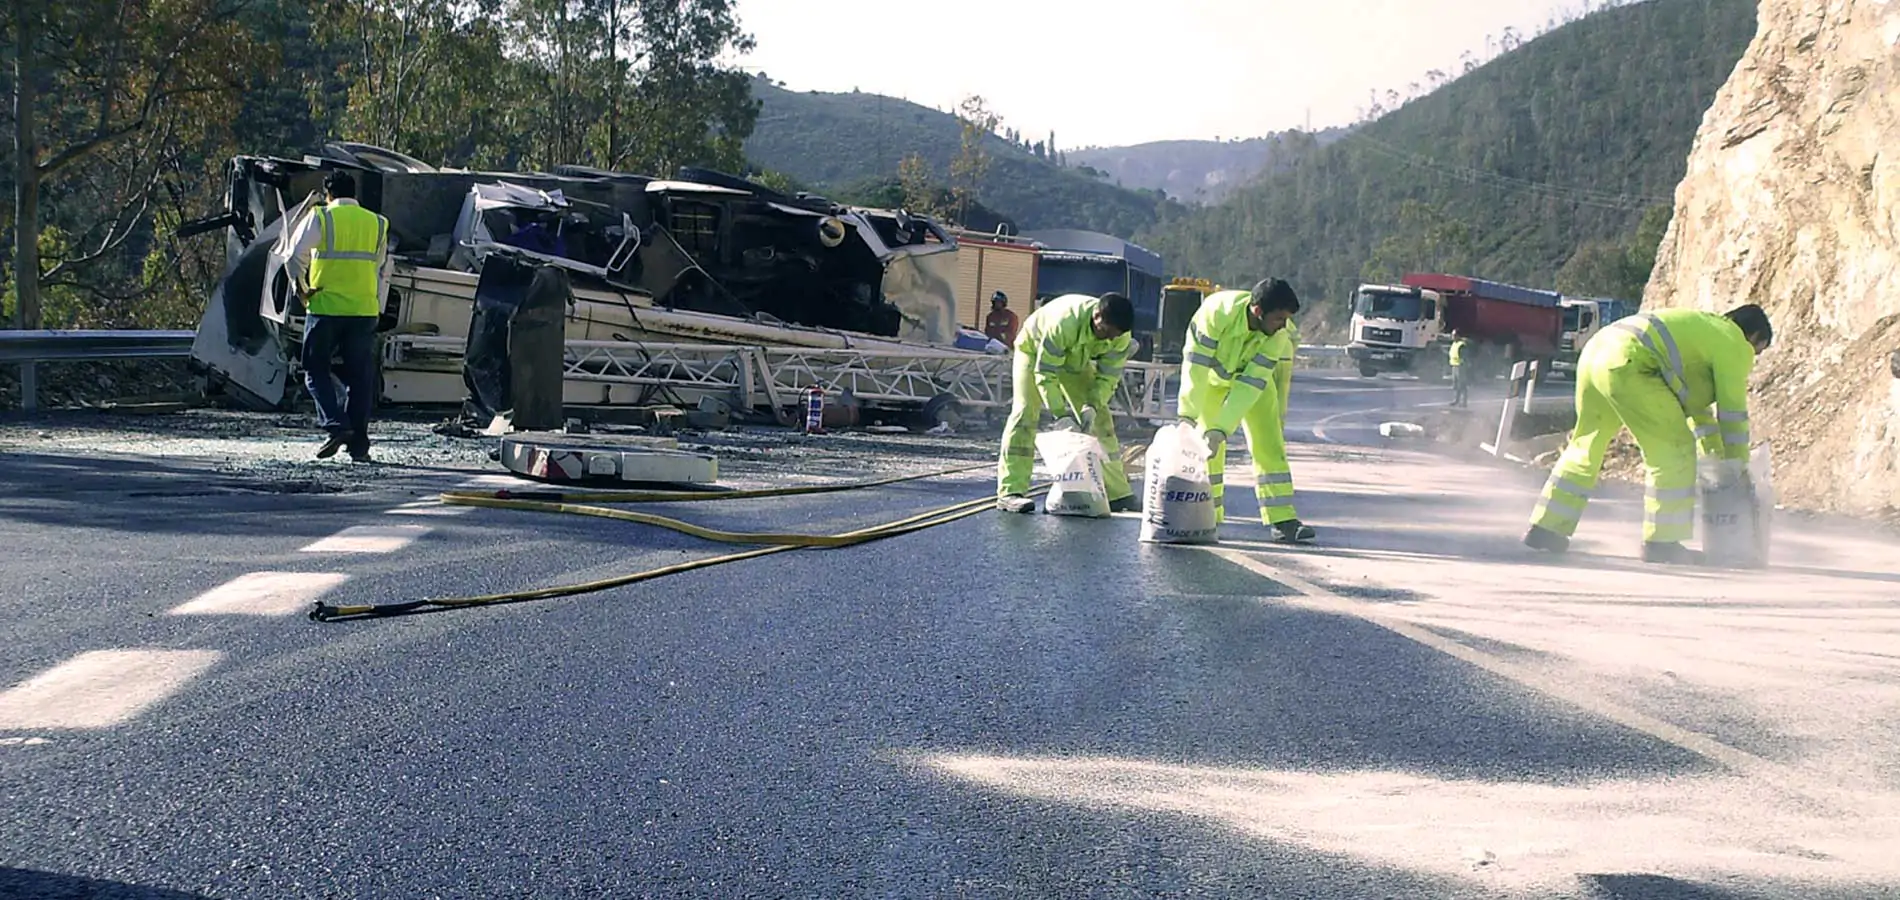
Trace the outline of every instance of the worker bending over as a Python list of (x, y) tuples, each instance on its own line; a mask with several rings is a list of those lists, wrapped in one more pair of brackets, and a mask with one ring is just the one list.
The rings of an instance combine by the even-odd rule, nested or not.
[[(1772, 344), (1772, 325), (1761, 307), (1749, 303), (1723, 315), (1688, 309), (1661, 310), (1620, 319), (1587, 341), (1577, 364), (1576, 425), (1567, 447), (1547, 482), (1523, 542), (1537, 550), (1564, 552), (1597, 483), (1606, 449), (1625, 425), (1641, 450), (1647, 472), (1642, 558), (1651, 563), (1697, 562), (1697, 555), (1681, 545), (1694, 534), (1697, 441), (1705, 454), (1740, 463), (1748, 458), (1750, 438), (1746, 387), (1756, 356)], [(1735, 478), (1747, 479), (1745, 463), (1731, 467)]]
[(1074, 293), (1051, 299), (1024, 319), (1015, 343), (1012, 377), (1012, 409), (1005, 426), (999, 461), (998, 507), (1011, 512), (1030, 512), (1035, 506), (1027, 495), (1035, 454), (1034, 438), (1044, 409), (1059, 418), (1072, 418), (1082, 430), (1101, 440), (1105, 453), (1104, 480), (1111, 511), (1133, 511), (1139, 508), (1126, 474), (1108, 407), (1129, 353), (1134, 314), (1131, 299), (1117, 292), (1097, 298)]
[(1252, 291), (1222, 291), (1208, 296), (1190, 322), (1183, 354), (1183, 384), (1178, 403), (1178, 414), (1204, 430), (1210, 452), (1209, 473), (1219, 521), (1224, 521), (1224, 468), (1227, 439), (1237, 426), (1245, 424), (1263, 522), (1273, 528), (1280, 541), (1313, 541), (1316, 532), (1298, 519), (1293, 501), (1294, 487), (1285, 449), (1284, 416), (1290, 393), (1290, 371), (1295, 348), (1288, 322), (1301, 305), (1291, 286), (1281, 279), (1267, 279), (1257, 283)]

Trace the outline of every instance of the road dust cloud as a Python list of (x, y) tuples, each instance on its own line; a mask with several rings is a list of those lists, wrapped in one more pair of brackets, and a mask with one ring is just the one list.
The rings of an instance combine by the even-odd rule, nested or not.
[(1893, 883), (1900, 879), (1900, 821), (1803, 808), (1736, 777), (1688, 777), (1559, 785), (1454, 780), (1399, 772), (1324, 772), (1183, 766), (1114, 758), (1064, 759), (921, 753), (904, 761), (974, 785), (1028, 797), (1103, 809), (1134, 809), (1190, 815), (1254, 837), (1498, 888), (1526, 890), (1574, 888), (1581, 873), (1624, 872), (1667, 873), (1678, 877), (1796, 879)]

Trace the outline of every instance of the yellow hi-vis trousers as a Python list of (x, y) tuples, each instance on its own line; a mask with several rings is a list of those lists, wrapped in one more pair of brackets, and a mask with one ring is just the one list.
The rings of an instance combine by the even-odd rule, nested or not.
[(1599, 342), (1592, 340), (1578, 366), (1576, 396), (1577, 422), (1569, 443), (1553, 471), (1532, 514), (1532, 523), (1566, 536), (1573, 535), (1596, 486), (1605, 454), (1614, 437), (1627, 426), (1641, 451), (1647, 469), (1643, 540), (1650, 542), (1682, 542), (1694, 537), (1696, 444), (1680, 402), (1653, 367), (1634, 360), (1617, 365), (1591, 365), (1588, 350)]
[[(1029, 490), (1036, 451), (1034, 442), (1043, 409), (1042, 399), (1035, 386), (1036, 366), (1034, 354), (1013, 351), (1012, 388), (1012, 408), (1005, 425), (999, 457), (998, 495), (1023, 494)], [(1106, 456), (1103, 472), (1108, 501), (1112, 502), (1133, 495), (1114, 430), (1113, 417), (1105, 403), (1098, 405), (1092, 434), (1101, 442)], [(1078, 375), (1063, 377), (1063, 386), (1075, 402), (1086, 405), (1096, 389), (1091, 377)], [(1058, 417), (1070, 414), (1068, 410), (1053, 410)]]
[[(1242, 423), (1256, 479), (1256, 495), (1264, 523), (1271, 525), (1298, 519), (1294, 504), (1294, 485), (1284, 439), (1284, 417), (1277, 392), (1270, 389), (1243, 414)], [(1205, 425), (1207, 418), (1219, 410), (1227, 397), (1227, 390), (1212, 387), (1201, 392), (1190, 390), (1183, 394), (1179, 406), (1180, 414)], [(1208, 469), (1217, 512), (1217, 521), (1224, 521), (1224, 472), (1227, 447), (1232, 441), (1232, 435), (1209, 460)]]

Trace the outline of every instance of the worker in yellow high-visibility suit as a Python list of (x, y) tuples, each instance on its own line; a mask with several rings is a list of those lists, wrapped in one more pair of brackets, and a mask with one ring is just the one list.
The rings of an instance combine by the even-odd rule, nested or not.
[(1138, 510), (1117, 442), (1109, 402), (1120, 381), (1130, 349), (1134, 312), (1131, 299), (1117, 292), (1097, 298), (1076, 293), (1052, 298), (1024, 319), (1016, 338), (1012, 374), (1012, 409), (1005, 426), (999, 457), (998, 507), (1009, 512), (1031, 512), (1035, 505), (1027, 495), (1035, 456), (1034, 438), (1044, 410), (1101, 440), (1105, 452), (1104, 481), (1111, 512)]
[(1237, 426), (1245, 425), (1262, 519), (1280, 540), (1306, 542), (1315, 539), (1315, 530), (1300, 521), (1295, 510), (1293, 481), (1285, 451), (1284, 416), (1290, 393), (1290, 370), (1296, 345), (1287, 324), (1301, 306), (1291, 286), (1281, 279), (1265, 279), (1249, 291), (1223, 291), (1207, 296), (1190, 322), (1183, 352), (1182, 388), (1178, 402), (1179, 415), (1204, 430), (1210, 451), (1209, 472), (1219, 520), (1224, 521), (1224, 472), (1227, 440)]
[(1469, 373), (1467, 355), (1469, 341), (1462, 333), (1453, 332), (1453, 338), (1448, 351), (1448, 362), (1452, 376), (1454, 396), (1451, 405), (1460, 408), (1468, 407)]
[(1585, 344), (1577, 364), (1576, 423), (1570, 442), (1547, 481), (1523, 542), (1536, 549), (1553, 552), (1566, 551), (1597, 481), (1606, 450), (1625, 425), (1640, 448), (1647, 470), (1642, 557), (1646, 562), (1689, 563), (1699, 556), (1681, 545), (1694, 535), (1697, 451), (1735, 463), (1729, 477), (1745, 480), (1750, 437), (1746, 387), (1757, 355), (1769, 348), (1774, 334), (1762, 308), (1749, 303), (1724, 315), (1688, 309), (1668, 309), (1624, 318), (1603, 329)]

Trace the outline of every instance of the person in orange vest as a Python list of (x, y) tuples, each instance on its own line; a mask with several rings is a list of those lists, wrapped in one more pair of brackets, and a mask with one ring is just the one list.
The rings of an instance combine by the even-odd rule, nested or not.
[(984, 332), (991, 338), (1001, 342), (1007, 346), (1013, 346), (1020, 324), (1017, 314), (1009, 308), (1007, 295), (1002, 290), (996, 290), (991, 297), (992, 308), (986, 319)]
[[(301, 361), (307, 387), (318, 411), (318, 424), (328, 435), (315, 456), (328, 459), (346, 446), (353, 461), (370, 462), (368, 424), (375, 397), (377, 374), (375, 336), (388, 276), (388, 219), (357, 204), (355, 179), (345, 171), (331, 171), (323, 182), (327, 203), (309, 210), (297, 227), (290, 273), (300, 286), (307, 313), (302, 336)], [(340, 355), (341, 367), (332, 363)]]

